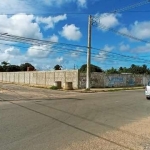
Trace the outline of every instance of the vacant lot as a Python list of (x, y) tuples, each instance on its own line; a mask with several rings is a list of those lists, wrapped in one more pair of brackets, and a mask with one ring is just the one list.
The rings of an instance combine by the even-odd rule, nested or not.
[(47, 89), (34, 88), (9, 84), (1, 84), (0, 85), (0, 149), (3, 150), (127, 150), (125, 149), (134, 150), (146, 150), (150, 149), (150, 101), (146, 100), (144, 96), (144, 90), (97, 93), (82, 93), (72, 92), (54, 91)]

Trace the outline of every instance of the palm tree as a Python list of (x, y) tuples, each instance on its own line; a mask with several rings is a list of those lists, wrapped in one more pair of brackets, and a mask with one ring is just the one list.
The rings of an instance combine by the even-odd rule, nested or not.
[(2, 66), (5, 67), (9, 65), (11, 63), (9, 63), (5, 61), (1, 62)]

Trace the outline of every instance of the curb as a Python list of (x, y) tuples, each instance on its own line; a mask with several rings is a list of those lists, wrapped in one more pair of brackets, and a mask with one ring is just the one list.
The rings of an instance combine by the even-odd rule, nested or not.
[[(88, 91), (89, 90), (72, 90), (73, 92), (86, 93), (92, 93), (105, 92), (113, 92), (124, 91), (137, 90), (141, 90), (145, 88), (143, 87), (136, 87), (134, 88), (114, 88), (110, 89), (112, 88), (108, 89), (98, 89), (96, 90), (92, 89)], [(70, 91), (69, 89), (68, 91)]]

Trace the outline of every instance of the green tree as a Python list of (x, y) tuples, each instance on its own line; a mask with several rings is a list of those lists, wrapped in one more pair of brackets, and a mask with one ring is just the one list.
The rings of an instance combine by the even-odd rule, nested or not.
[(10, 65), (8, 62), (4, 61), (2, 63), (1, 61), (2, 67), (4, 69), (2, 69), (5, 73), (9, 64)]
[(140, 74), (150, 74), (150, 69), (146, 66), (148, 65), (143, 64), (145, 65), (140, 66), (133, 64), (128, 68), (124, 67), (120, 67), (118, 70), (112, 67), (111, 69), (106, 70), (106, 72), (111, 74), (118, 73), (125, 73)]
[(3, 72), (3, 68), (0, 64), (0, 72)]
[(9, 63), (5, 61), (4, 61), (0, 63), (3, 65), (1, 66), (7, 66), (11, 63)]
[(120, 72), (118, 70), (112, 67), (112, 68), (107, 70), (107, 73), (110, 74), (118, 74)]
[(120, 67), (118, 70), (119, 73), (130, 73), (129, 69), (125, 67)]
[(147, 65), (144, 64), (142, 67), (142, 74), (147, 73), (148, 73), (148, 70)]
[(10, 65), (8, 66), (7, 67), (6, 72), (13, 72), (20, 71), (20, 66), (14, 65)]
[[(91, 70), (91, 72), (103, 72), (103, 70), (99, 67), (95, 65), (91, 64), (90, 66)], [(84, 64), (84, 66), (83, 64), (79, 70), (81, 72), (85, 73), (87, 70), (87, 64)]]
[(140, 66), (132, 64), (130, 68), (129, 69), (131, 73), (136, 74), (142, 74), (150, 72), (149, 71), (149, 70), (146, 65)]
[(28, 63), (23, 63), (25, 64), (21, 64), (20, 67), (20, 71), (27, 71), (27, 67), (32, 67), (34, 71), (35, 68), (32, 64)]
[(57, 64), (57, 65), (54, 66), (54, 70), (61, 70), (62, 68), (62, 66), (61, 66)]

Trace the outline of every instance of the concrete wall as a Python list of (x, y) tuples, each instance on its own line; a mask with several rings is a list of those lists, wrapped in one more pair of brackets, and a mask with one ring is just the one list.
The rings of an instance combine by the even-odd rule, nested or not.
[(74, 89), (78, 89), (79, 83), (78, 84), (79, 79), (79, 75), (78, 70), (74, 70), (66, 71), (60, 70), (58, 71), (38, 71), (20, 72), (0, 72), (0, 82), (5, 82), (21, 84), (37, 85), (46, 86), (52, 86), (57, 81), (61, 81), (63, 87), (66, 82), (71, 82), (73, 83), (73, 87)]
[[(150, 75), (141, 75), (125, 74), (112, 74), (110, 75), (102, 73), (91, 73), (91, 87), (95, 88), (114, 87), (124, 87), (137, 86), (141, 86), (146, 85), (149, 80), (150, 82)], [(81, 88), (85, 88), (86, 86), (86, 74), (84, 73), (80, 73), (79, 78), (79, 87)]]
[[(66, 82), (72, 82), (73, 84), (73, 88), (76, 89), (81, 88), (85, 88), (86, 86), (86, 75), (85, 73), (81, 73), (79, 74), (78, 70), (73, 70), (67, 71), (62, 70), (58, 71), (39, 71), (19, 72), (0, 72), (0, 82), (5, 82), (21, 84), (37, 85), (44, 86), (52, 86), (57, 81), (61, 81), (63, 87)], [(91, 76), (91, 87), (95, 88), (114, 87), (124, 87), (137, 86), (141, 86), (146, 85), (149, 80), (150, 82), (150, 75), (142, 75), (122, 74), (116, 74), (110, 75), (102, 73), (92, 73)]]

